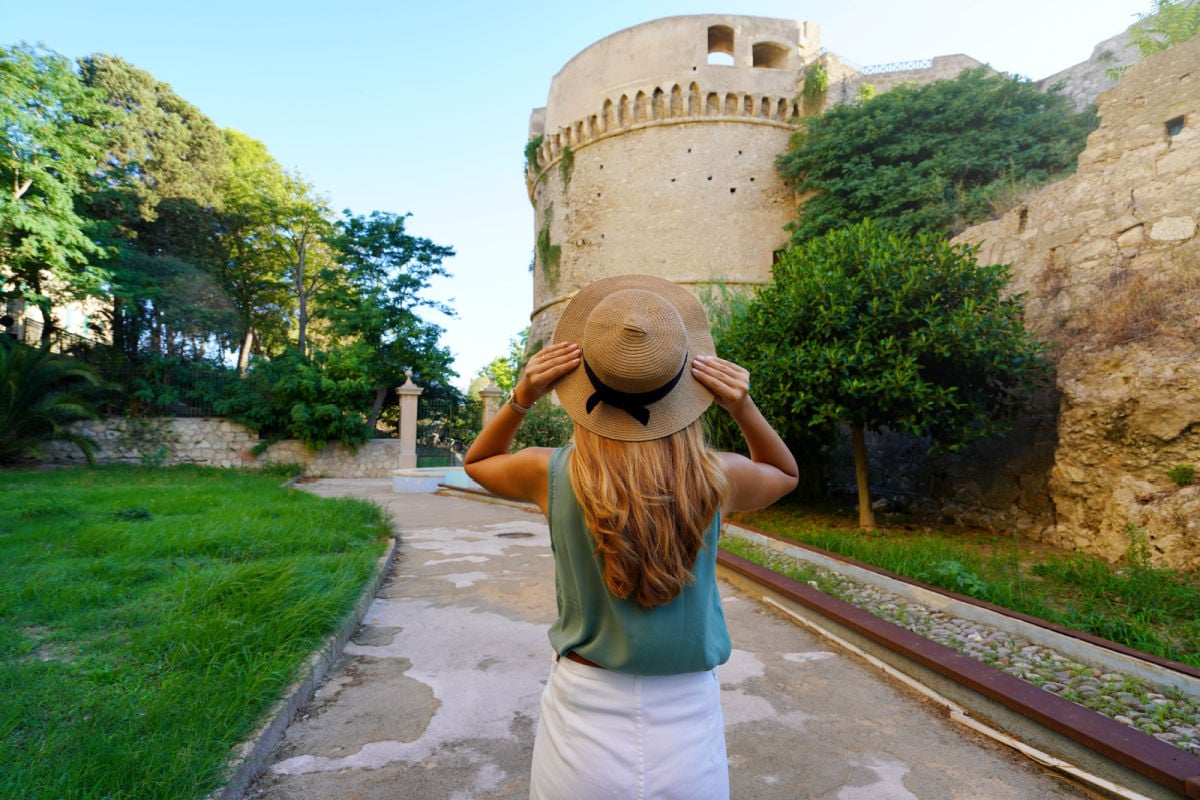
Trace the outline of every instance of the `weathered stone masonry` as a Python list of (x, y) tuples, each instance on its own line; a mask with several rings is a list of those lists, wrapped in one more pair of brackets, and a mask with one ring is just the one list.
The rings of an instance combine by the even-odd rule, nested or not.
[[(785, 150), (796, 114), (797, 78), (804, 64), (820, 54), (815, 24), (750, 17), (716, 15), (666, 18), (626, 29), (597, 42), (574, 57), (552, 80), (546, 107), (532, 112), (529, 137), (542, 137), (536, 165), (527, 175), (538, 245), (530, 342), (548, 341), (563, 305), (581, 287), (600, 277), (636, 272), (652, 273), (697, 290), (718, 281), (734, 286), (763, 284), (768, 280), (774, 251), (786, 241), (785, 223), (795, 214), (795, 196), (777, 179), (773, 159)], [(733, 64), (708, 63), (711, 53), (724, 53)]]
[(1043, 188), (1000, 219), (967, 230), (958, 240), (979, 243), (981, 262), (1013, 264), (1012, 291), (1025, 293), (1027, 323), (1041, 338), (1055, 344), (1058, 411), (1047, 472), (1040, 476), (1054, 511), (1042, 537), (1055, 544), (1119, 558), (1131, 544), (1131, 533), (1147, 535), (1154, 561), (1182, 569), (1200, 569), (1200, 486), (1178, 487), (1166, 474), (1176, 464), (1200, 465), (1200, 155), (1200, 41), (1199, 37), (1141, 61), (1099, 99), (1100, 126), (1089, 138), (1075, 175)]
[[(151, 441), (138, 445), (131, 442), (122, 432), (124, 421), (116, 419), (80, 423), (73, 426), (98, 444), (95, 460), (100, 464), (118, 463), (141, 464), (144, 453), (156, 451), (160, 443), (165, 449), (160, 461), (164, 465), (190, 464), (219, 467), (254, 467), (272, 463), (302, 463), (308, 476), (351, 478), (390, 478), (393, 471), (401, 467), (402, 442), (397, 439), (372, 439), (353, 451), (340, 445), (331, 445), (315, 453), (307, 450), (301, 441), (290, 440), (273, 443), (259, 456), (252, 451), (261, 442), (256, 432), (236, 422), (218, 418), (161, 418), (151, 423), (160, 427)], [(75, 445), (55, 441), (50, 447), (43, 462), (68, 465), (86, 463), (86, 459)]]

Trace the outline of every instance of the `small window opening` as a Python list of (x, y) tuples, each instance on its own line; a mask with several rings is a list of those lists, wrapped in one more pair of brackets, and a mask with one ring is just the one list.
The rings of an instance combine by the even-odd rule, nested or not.
[(1181, 133), (1185, 126), (1185, 117), (1183, 115), (1170, 119), (1165, 124), (1167, 136), (1175, 136)]
[(721, 25), (716, 25), (708, 27), (708, 65), (723, 65), (730, 66), (734, 65), (734, 32), (732, 27)]
[(1025, 230), (1027, 225), (1029, 212), (1027, 206), (1022, 206), (1019, 212), (1017, 232), (1022, 234)]
[(755, 43), (752, 47), (753, 67), (757, 68), (778, 69), (786, 68), (788, 59), (788, 48), (780, 44), (772, 42)]

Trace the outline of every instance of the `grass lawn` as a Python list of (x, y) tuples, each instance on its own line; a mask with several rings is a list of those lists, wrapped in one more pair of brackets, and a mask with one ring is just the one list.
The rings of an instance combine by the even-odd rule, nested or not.
[[(1114, 566), (1088, 554), (1067, 552), (1009, 535), (942, 526), (930, 526), (880, 517), (878, 530), (869, 534), (858, 530), (855, 509), (821, 509), (785, 502), (759, 512), (735, 515), (731, 519), (909, 577), (1132, 647), (1144, 652), (1200, 667), (1200, 576), (1151, 567), (1143, 542), (1134, 535), (1126, 560)], [(756, 553), (730, 544), (730, 551), (754, 560)]]
[(200, 798), (219, 786), (230, 751), (251, 733), (298, 674), (298, 668), (352, 608), (383, 550), (391, 527), (379, 508), (361, 501), (324, 499), (281, 487), (287, 475), (195, 468), (112, 468), (0, 473), (0, 775), (0, 797), (25, 800), (59, 798)]

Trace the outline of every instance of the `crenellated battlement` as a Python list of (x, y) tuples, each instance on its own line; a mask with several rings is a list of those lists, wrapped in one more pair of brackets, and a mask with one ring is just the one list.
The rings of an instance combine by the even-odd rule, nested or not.
[(749, 92), (723, 91), (704, 91), (695, 81), (685, 88), (676, 82), (668, 89), (659, 85), (648, 91), (624, 92), (619, 95), (605, 99), (597, 112), (551, 134), (544, 134), (537, 155), (536, 169), (530, 163), (527, 173), (527, 186), (531, 194), (539, 178), (559, 163), (564, 148), (578, 149), (598, 140), (621, 133), (652, 126), (684, 123), (732, 121), (740, 123), (763, 123), (790, 129), (800, 110), (796, 98)]

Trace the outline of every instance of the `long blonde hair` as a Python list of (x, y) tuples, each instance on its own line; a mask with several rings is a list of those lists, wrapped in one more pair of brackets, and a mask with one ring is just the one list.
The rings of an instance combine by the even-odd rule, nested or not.
[(703, 544), (703, 535), (721, 506), (728, 485), (718, 457), (707, 447), (699, 421), (668, 437), (642, 442), (628, 442), (606, 438), (575, 425), (575, 445), (568, 470), (603, 567), (605, 585), (617, 598), (630, 598), (646, 608), (668, 603), (693, 579), (691, 569)]

